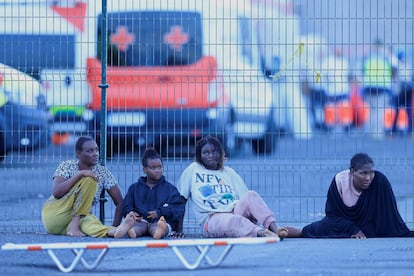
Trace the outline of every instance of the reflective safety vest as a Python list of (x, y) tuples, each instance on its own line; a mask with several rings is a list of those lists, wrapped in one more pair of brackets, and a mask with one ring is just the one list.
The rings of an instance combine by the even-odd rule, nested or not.
[(389, 61), (385, 57), (381, 56), (376, 57), (371, 55), (364, 63), (364, 85), (367, 86), (384, 87), (391, 88), (392, 82), (392, 67)]

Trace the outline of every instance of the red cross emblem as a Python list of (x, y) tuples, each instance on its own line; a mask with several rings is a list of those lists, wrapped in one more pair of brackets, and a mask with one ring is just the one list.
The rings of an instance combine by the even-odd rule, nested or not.
[(111, 37), (111, 44), (115, 44), (120, 51), (126, 51), (129, 46), (135, 41), (135, 35), (131, 33), (129, 33), (126, 26), (119, 26), (117, 29), (116, 33), (114, 33)]
[(172, 26), (170, 32), (165, 34), (163, 40), (163, 42), (167, 44), (172, 48), (177, 51), (181, 50), (182, 46), (182, 45), (186, 44), (189, 40), (189, 35), (186, 33), (182, 32), (182, 28), (179, 26)]

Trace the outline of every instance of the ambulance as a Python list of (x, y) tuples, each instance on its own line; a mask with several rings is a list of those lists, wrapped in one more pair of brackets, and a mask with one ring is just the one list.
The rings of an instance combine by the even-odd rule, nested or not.
[[(196, 141), (206, 135), (216, 136), (221, 140), (228, 156), (240, 150), (241, 143), (247, 141), (257, 153), (274, 153), (278, 138), (275, 122), (271, 84), (265, 77), (261, 68), (257, 30), (252, 19), (255, 15), (249, 1), (224, 0), (178, 1), (153, 0), (119, 1), (107, 1), (107, 18), (102, 15), (101, 1), (89, 1), (86, 32), (90, 41), (94, 41), (94, 54), (87, 59), (87, 81), (89, 85), (91, 99), (87, 106), (88, 128), (90, 134), (100, 140), (102, 133), (101, 124), (103, 117), (106, 121), (107, 154), (111, 154), (129, 145), (142, 148), (151, 144), (163, 150), (170, 148), (182, 147), (192, 150)], [(102, 100), (102, 59), (105, 55), (107, 61), (106, 76), (108, 87)], [(105, 30), (107, 35), (107, 47), (102, 47), (101, 41)], [(106, 22), (106, 31), (101, 22)], [(101, 102), (105, 102), (104, 110)]]

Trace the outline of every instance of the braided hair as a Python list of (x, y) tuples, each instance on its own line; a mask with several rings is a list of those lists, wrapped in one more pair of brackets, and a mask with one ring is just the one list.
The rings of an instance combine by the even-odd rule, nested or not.
[(150, 147), (144, 151), (142, 159), (142, 163), (143, 167), (147, 167), (148, 165), (148, 160), (151, 159), (160, 159), (162, 164), (163, 162), (161, 156), (159, 154), (154, 148)]

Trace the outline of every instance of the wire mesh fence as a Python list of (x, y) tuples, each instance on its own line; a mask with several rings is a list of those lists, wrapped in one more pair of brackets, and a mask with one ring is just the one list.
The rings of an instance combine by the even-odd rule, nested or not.
[[(241, 174), (248, 187), (260, 193), (281, 223), (300, 227), (324, 216), (327, 189), (335, 173), (348, 168), (351, 156), (358, 152), (368, 152), (373, 158), (377, 169), (385, 173), (392, 183), (401, 215), (409, 227), (414, 227), (414, 188), (411, 182), (414, 172), (414, 156), (412, 131), (413, 29), (414, 7), (412, 1), (327, 1), (252, 0), (166, 1), (153, 0), (127, 1), (56, 1), (2, 0), (0, 6), (0, 70), (0, 176), (3, 188), (0, 194), (0, 231), (45, 232), (41, 219), (42, 204), (51, 194), (53, 173), (61, 161), (75, 158), (75, 140), (80, 135), (92, 135), (101, 146), (105, 164), (114, 174), (123, 193), (142, 175), (141, 155), (144, 148), (154, 146), (164, 158), (166, 178), (174, 183), (193, 158), (195, 141), (206, 135), (216, 135), (225, 147), (228, 158), (226, 162)], [(201, 232), (191, 213), (186, 213), (185, 232), (194, 234)], [(113, 223), (114, 203), (109, 197), (105, 207), (105, 224)], [(94, 207), (93, 212), (99, 216), (99, 207)], [(110, 86), (103, 92), (104, 80)]]

